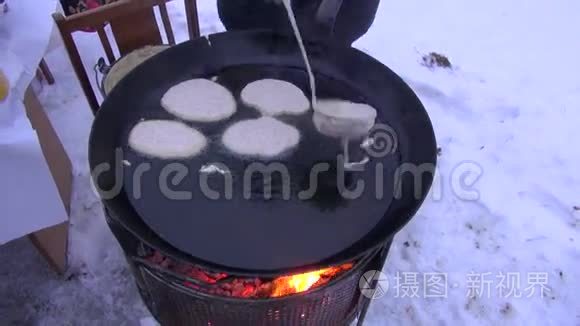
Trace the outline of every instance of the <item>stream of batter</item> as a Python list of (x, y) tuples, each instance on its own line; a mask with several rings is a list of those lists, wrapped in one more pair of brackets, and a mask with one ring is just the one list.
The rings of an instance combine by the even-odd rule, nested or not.
[(299, 30), (291, 4), (291, 0), (282, 0), (285, 7), (291, 24), (296, 38), (297, 40), (306, 66), (307, 72), (309, 76), (309, 80), (312, 97), (311, 99), (313, 108), (316, 108), (317, 99), (316, 96), (316, 87), (315, 80), (308, 57), (301, 34)]
[[(301, 34), (299, 30), (291, 4), (291, 0), (282, 0), (286, 9), (291, 24), (294, 31), (295, 36), (298, 42), (306, 67), (309, 78), (310, 85), (312, 97), (312, 106), (315, 111), (317, 107), (316, 88), (315, 80)], [(341, 142), (343, 147), (343, 151), (345, 163), (345, 167), (350, 167), (352, 163), (350, 164), (348, 147), (350, 136), (347, 131), (341, 138)]]

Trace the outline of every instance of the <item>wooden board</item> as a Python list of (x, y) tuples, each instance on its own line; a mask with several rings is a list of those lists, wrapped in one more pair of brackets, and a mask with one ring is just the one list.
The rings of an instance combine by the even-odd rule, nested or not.
[[(49, 119), (33, 91), (30, 86), (26, 91), (24, 102), (29, 119), (38, 136), (41, 148), (67, 213), (70, 214), (70, 208), (72, 188), (72, 165), (68, 156)], [(63, 223), (41, 230), (30, 235), (28, 237), (54, 270), (62, 274), (66, 270), (67, 260), (68, 228), (68, 221)]]

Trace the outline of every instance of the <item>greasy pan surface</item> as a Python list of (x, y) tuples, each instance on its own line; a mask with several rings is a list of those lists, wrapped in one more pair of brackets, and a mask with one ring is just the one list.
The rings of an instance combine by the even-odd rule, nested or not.
[[(386, 241), (413, 216), (428, 192), (433, 178), (427, 172), (416, 186), (412, 177), (402, 178), (402, 191), (394, 197), (396, 170), (404, 163), (435, 164), (436, 148), (432, 127), (424, 108), (408, 86), (394, 73), (374, 59), (354, 49), (329, 45), (311, 44), (307, 46), (315, 74), (319, 98), (338, 98), (367, 103), (378, 109), (378, 122), (390, 125), (389, 140), (396, 139), (396, 152), (373, 156), (363, 170), (346, 174), (347, 185), (352, 188), (357, 180), (364, 182), (365, 190), (356, 199), (345, 199), (336, 192), (337, 155), (341, 153), (339, 140), (321, 135), (314, 129), (311, 112), (298, 117), (282, 116), (281, 120), (297, 127), (302, 133), (298, 147), (271, 161), (287, 166), (290, 198), (284, 200), (281, 189), (282, 180), (276, 173), (272, 176), (273, 194), (271, 199), (263, 199), (263, 179), (256, 173), (245, 183), (244, 172), (256, 159), (232, 155), (221, 145), (220, 136), (232, 122), (260, 116), (256, 111), (243, 105), (239, 100), (240, 91), (248, 83), (261, 78), (276, 78), (294, 83), (309, 96), (308, 78), (295, 40), (260, 31), (223, 33), (178, 45), (151, 59), (133, 71), (111, 92), (96, 117), (90, 139), (90, 163), (93, 170), (104, 162), (116, 168), (101, 173), (94, 180), (99, 189), (112, 189), (115, 184), (120, 184), (118, 195), (105, 199), (106, 206), (121, 223), (144, 241), (173, 255), (205, 266), (238, 272), (271, 274), (347, 261)], [(208, 148), (193, 159), (168, 161), (146, 157), (132, 151), (127, 144), (128, 133), (134, 125), (143, 119), (176, 119), (160, 107), (160, 98), (172, 86), (189, 78), (212, 78), (232, 91), (238, 102), (238, 111), (231, 119), (215, 123), (187, 123), (204, 133), (210, 141)], [(219, 199), (208, 198), (200, 189), (200, 167), (217, 161), (228, 167), (233, 177), (233, 195), (226, 200), (223, 175), (213, 173), (207, 177), (210, 188), (221, 194)], [(330, 171), (320, 174), (318, 191), (308, 201), (298, 198), (298, 193), (309, 188), (311, 167), (320, 162), (329, 163)], [(160, 176), (170, 163), (179, 163), (188, 173), (176, 184), (171, 184), (174, 174), (169, 175), (167, 188), (159, 183)], [(192, 193), (192, 199), (179, 200), (167, 195), (167, 189)], [(355, 159), (361, 159), (360, 140), (351, 142), (350, 147)], [(377, 196), (377, 170), (382, 190), (382, 196)], [(244, 198), (244, 185), (251, 190), (251, 199)], [(143, 174), (138, 172), (145, 164), (149, 167)], [(134, 183), (135, 175), (139, 175), (140, 183)]]

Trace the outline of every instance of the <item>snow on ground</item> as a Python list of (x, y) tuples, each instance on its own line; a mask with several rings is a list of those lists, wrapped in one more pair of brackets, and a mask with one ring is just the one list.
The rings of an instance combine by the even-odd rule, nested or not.
[[(580, 282), (574, 274), (580, 268), (580, 211), (573, 208), (580, 205), (580, 178), (577, 168), (580, 164), (576, 127), (580, 119), (580, 60), (580, 44), (577, 40), (579, 3), (573, 0), (464, 2), (456, 0), (429, 2), (410, 0), (405, 2), (383, 1), (373, 28), (356, 46), (383, 62), (403, 77), (418, 94), (431, 116), (441, 151), (436, 186), (416, 217), (396, 236), (385, 271), (390, 285), (386, 294), (373, 302), (367, 320), (368, 325), (448, 325), (458, 324), (481, 325), (580, 325)], [(62, 47), (58, 46), (46, 56), (58, 82), (55, 86), (43, 86), (41, 97), (75, 165), (75, 190), (71, 220), (70, 277), (66, 282), (52, 275), (28, 243), (22, 239), (0, 248), (0, 267), (0, 324), (31, 325), (135, 325), (148, 314), (138, 297), (119, 248), (105, 225), (100, 205), (89, 187), (86, 144), (91, 121), (91, 115)], [(200, 19), (204, 34), (222, 30), (215, 10), (215, 1), (200, 1)], [(422, 55), (432, 51), (448, 56), (454, 69), (429, 69), (420, 64)], [(79, 38), (82, 56), (92, 62), (102, 55), (94, 35), (84, 34)], [(177, 21), (177, 39), (185, 39), (185, 19), (178, 0), (169, 12)], [(445, 296), (430, 283), (423, 282), (429, 275), (446, 276)]]

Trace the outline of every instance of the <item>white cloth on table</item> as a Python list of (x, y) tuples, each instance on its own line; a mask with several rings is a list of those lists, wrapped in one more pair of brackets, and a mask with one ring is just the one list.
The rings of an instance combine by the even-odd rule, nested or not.
[(57, 8), (56, 0), (19, 0), (10, 2), (9, 11), (0, 17), (0, 68), (8, 78), (11, 87), (7, 98), (0, 105), (0, 244), (50, 226), (65, 222), (66, 213), (40, 147), (36, 133), (27, 118), (23, 102), (24, 95), (34, 76), (39, 63), (46, 50), (53, 26), (51, 15)]

